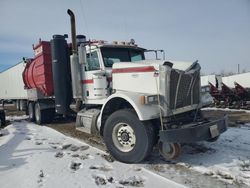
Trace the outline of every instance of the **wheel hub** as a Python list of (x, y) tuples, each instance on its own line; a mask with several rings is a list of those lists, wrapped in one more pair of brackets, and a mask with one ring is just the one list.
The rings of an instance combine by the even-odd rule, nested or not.
[(124, 123), (120, 123), (116, 125), (115, 126), (113, 130), (112, 138), (115, 145), (118, 149), (124, 152), (128, 152), (132, 150), (133, 149), (135, 145), (136, 139), (134, 131), (130, 125)]
[(121, 136), (122, 141), (127, 142), (129, 141), (129, 134), (127, 132), (123, 132), (122, 131)]

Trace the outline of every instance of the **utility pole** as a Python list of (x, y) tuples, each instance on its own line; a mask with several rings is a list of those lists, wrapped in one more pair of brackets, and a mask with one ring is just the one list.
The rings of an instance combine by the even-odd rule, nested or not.
[(240, 72), (240, 64), (238, 64), (238, 75)]

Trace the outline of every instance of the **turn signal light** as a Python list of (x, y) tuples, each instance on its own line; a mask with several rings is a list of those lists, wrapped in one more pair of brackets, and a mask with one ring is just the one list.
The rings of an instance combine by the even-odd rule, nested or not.
[(140, 102), (142, 105), (157, 104), (158, 102), (158, 96), (156, 95), (144, 95), (140, 96)]

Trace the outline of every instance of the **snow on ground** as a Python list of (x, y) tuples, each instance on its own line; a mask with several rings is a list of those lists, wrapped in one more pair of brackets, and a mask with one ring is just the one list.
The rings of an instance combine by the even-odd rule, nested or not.
[(206, 107), (201, 109), (202, 110), (211, 110), (220, 111), (235, 112), (243, 112), (250, 113), (250, 110), (238, 109), (223, 108), (210, 107)]
[[(90, 146), (83, 142), (66, 136), (50, 128), (36, 125), (22, 120), (27, 116), (8, 117), (13, 123), (4, 129), (0, 130), (4, 135), (0, 139), (0, 182), (5, 188), (21, 187), (98, 187), (130, 187), (134, 186), (149, 187), (185, 187), (169, 180), (161, 176), (165, 176), (164, 172), (160, 173), (161, 177), (146, 169), (148, 165), (142, 164), (125, 164), (116, 161), (112, 162), (106, 153)], [(240, 127), (230, 128), (215, 142), (211, 143), (206, 142), (184, 145), (181, 156), (176, 160), (176, 167), (181, 166), (187, 169), (193, 170), (201, 174), (203, 179), (207, 177), (214, 177), (228, 183), (250, 186), (250, 124), (245, 124)], [(168, 168), (168, 163), (158, 163), (159, 168)]]
[(107, 153), (92, 147), (83, 142), (66, 136), (50, 128), (41, 126), (21, 120), (24, 117), (8, 117), (9, 120), (18, 120), (1, 130), (4, 136), (0, 137), (0, 177), (1, 187), (10, 188), (45, 187), (43, 188), (67, 187), (71, 188), (76, 187), (115, 187), (159, 187), (180, 188), (184, 186), (155, 174), (136, 164), (126, 164), (115, 161), (108, 160)]
[(201, 142), (197, 144), (189, 145), (183, 147), (183, 154), (179, 157), (178, 162), (179, 165), (183, 165), (189, 168), (200, 172), (205, 175), (215, 177), (229, 183), (237, 183), (241, 184), (243, 183), (250, 186), (250, 126), (244, 126), (240, 128), (230, 128), (223, 134), (220, 137), (216, 142), (211, 143), (205, 142)]
[(19, 121), (23, 120), (28, 119), (28, 116), (26, 115), (19, 116), (15, 115), (16, 116), (6, 116), (6, 120), (11, 121)]

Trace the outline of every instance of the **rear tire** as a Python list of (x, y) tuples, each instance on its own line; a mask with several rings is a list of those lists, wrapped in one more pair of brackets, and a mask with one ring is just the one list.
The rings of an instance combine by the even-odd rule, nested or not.
[(35, 103), (31, 102), (28, 104), (28, 110), (29, 120), (32, 122), (36, 121), (35, 120), (34, 104)]
[(19, 101), (20, 105), (20, 111), (25, 111), (27, 108), (27, 101), (25, 100), (21, 100)]
[(129, 163), (136, 163), (140, 162), (146, 158), (152, 150), (154, 142), (155, 134), (153, 129), (150, 124), (143, 124), (138, 118), (135, 113), (130, 110), (119, 110), (110, 115), (105, 124), (104, 129), (104, 140), (107, 147), (111, 155), (116, 159), (122, 162)]
[(43, 110), (41, 110), (39, 102), (35, 103), (35, 111), (34, 109), (35, 113), (35, 121), (37, 124), (42, 125), (44, 122), (45, 124), (45, 111)]
[(34, 111), (35, 117), (35, 122), (40, 125), (47, 123), (50, 123), (54, 118), (55, 113), (55, 109), (54, 108), (42, 109), (41, 110), (40, 104), (38, 101), (35, 105)]
[(16, 100), (15, 102), (16, 110), (19, 111), (20, 111), (20, 100)]

